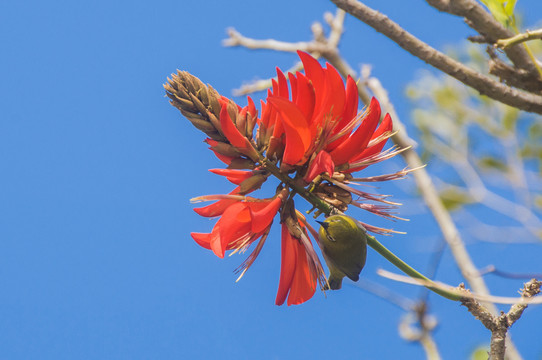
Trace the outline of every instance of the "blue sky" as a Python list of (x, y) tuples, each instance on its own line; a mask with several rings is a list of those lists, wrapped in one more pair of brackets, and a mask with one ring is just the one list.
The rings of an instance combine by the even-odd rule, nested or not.
[[(233, 270), (245, 259), (241, 255), (221, 260), (192, 242), (190, 231), (209, 232), (213, 223), (194, 214), (189, 199), (197, 195), (229, 192), (232, 186), (206, 170), (221, 166), (202, 142), (204, 137), (166, 101), (162, 85), (175, 69), (187, 70), (228, 96), (245, 81), (272, 76), (277, 66), (287, 70), (296, 60), (295, 55), (221, 47), (226, 28), (232, 26), (247, 36), (299, 42), (310, 38), (310, 24), (335, 7), (328, 1), (219, 2), (181, 1), (134, 2), (20, 1), (0, 4), (0, 40), (2, 44), (0, 94), (0, 165), (2, 169), (0, 201), (0, 359), (250, 359), (334, 358), (339, 359), (423, 358), (422, 349), (399, 338), (396, 328), (403, 311), (347, 282), (342, 291), (317, 295), (303, 306), (274, 306), (280, 263), (279, 230), (275, 229), (255, 265), (238, 284)], [(353, 66), (368, 62), (386, 87), (401, 116), (407, 120), (410, 108), (404, 97), (404, 88), (425, 65), (362, 23), (348, 17), (341, 50)], [(413, 185), (408, 179), (402, 186), (384, 185), (381, 190), (411, 202), (404, 207), (411, 221), (392, 225), (407, 234), (384, 239), (384, 243), (422, 271), (426, 269), (440, 238), (434, 222), (421, 203), (403, 190)], [(460, 19), (436, 12), (423, 1), (408, 2), (367, 0), (416, 35), (440, 49), (473, 34)], [(477, 346), (489, 340), (489, 332), (457, 304), (432, 296), (432, 309), (441, 323), (435, 335), (444, 358), (464, 358)], [(511, 246), (471, 243), (469, 247), (479, 268), (496, 262), (507, 251), (506, 269), (539, 273), (540, 245)], [(514, 338), (526, 359), (542, 356), (542, 344), (528, 344), (542, 320), (540, 308), (532, 307), (513, 328)], [(421, 289), (383, 279), (374, 274), (377, 268), (395, 269), (371, 251), (363, 276), (416, 300)], [(454, 285), (463, 280), (446, 251), (436, 278)], [(521, 283), (488, 276), (488, 285), (499, 295), (513, 296)], [(518, 9), (529, 9), (525, 23), (533, 25), (542, 11), (542, 3), (524, 0), (518, 3)], [(405, 166), (399, 158), (367, 170), (370, 175)], [(244, 106), (246, 99), (236, 98)]]

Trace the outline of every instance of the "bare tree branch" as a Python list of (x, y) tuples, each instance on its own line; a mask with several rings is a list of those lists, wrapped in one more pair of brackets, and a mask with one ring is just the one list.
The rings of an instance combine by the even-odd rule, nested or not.
[(521, 292), (522, 296), (519, 301), (512, 305), (508, 313), (501, 313), (500, 316), (495, 316), (488, 312), (483, 306), (470, 296), (470, 293), (462, 288), (466, 296), (462, 301), (462, 305), (466, 306), (469, 312), (482, 322), (487, 329), (492, 333), (491, 337), (489, 359), (492, 360), (504, 360), (506, 348), (506, 335), (510, 326), (512, 326), (521, 316), (523, 312), (531, 302), (533, 297), (539, 293), (542, 282), (535, 279), (525, 283)]
[(415, 302), (392, 291), (378, 283), (369, 281), (366, 279), (360, 279), (355, 286), (364, 290), (406, 311), (399, 324), (399, 333), (401, 337), (408, 341), (415, 342), (419, 342), (426, 354), (427, 360), (440, 360), (441, 358), (436, 344), (432, 336), (432, 331), (437, 327), (438, 323), (436, 317), (428, 313), (428, 306), (426, 300)]
[(525, 70), (510, 65), (499, 58), (494, 50), (494, 47), (488, 45), (487, 52), (490, 57), (489, 66), (489, 73), (499, 78), (503, 82), (510, 86), (517, 87), (530, 92), (538, 93), (542, 92), (542, 81), (531, 73)]
[[(457, 294), (462, 300), (467, 299), (489, 303), (498, 304), (511, 304), (509, 305), (521, 304), (526, 306), (530, 304), (536, 305), (538, 304), (542, 304), (542, 298), (506, 297), (501, 296), (485, 295), (469, 292), (471, 291), (465, 291), (465, 287), (461, 284), (458, 288), (454, 288), (450, 285), (440, 282), (431, 280), (431, 281), (409, 277), (410, 276), (395, 273), (381, 269), (377, 269), (377, 274), (388, 279), (408, 284), (427, 287), (428, 286), (432, 286), (436, 288)], [(485, 311), (494, 317), (494, 315), (484, 307)], [(530, 281), (534, 281), (542, 284), (542, 283), (534, 279)]]
[[(514, 34), (502, 26), (490, 13), (485, 10), (483, 6), (474, 0), (427, 0), (428, 3), (439, 10), (445, 12), (458, 16), (464, 17), (467, 24), (485, 38), (486, 42), (493, 44), (498, 40), (512, 37)], [(536, 66), (531, 59), (525, 48), (518, 46), (516, 47), (511, 47), (505, 50), (507, 56), (517, 68), (525, 70), (535, 78), (539, 78)]]
[(431, 47), (403, 29), (397, 24), (381, 13), (368, 7), (357, 0), (331, 0), (339, 7), (388, 37), (413, 55), (478, 91), (482, 94), (508, 105), (530, 112), (542, 114), (542, 97), (506, 86), (491, 78), (477, 72)]

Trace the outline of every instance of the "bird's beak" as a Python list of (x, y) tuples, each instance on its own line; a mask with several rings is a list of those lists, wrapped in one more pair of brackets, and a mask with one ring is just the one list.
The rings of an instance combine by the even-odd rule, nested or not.
[(329, 226), (329, 224), (324, 222), (318, 221), (315, 222), (319, 223), (324, 229), (327, 229)]

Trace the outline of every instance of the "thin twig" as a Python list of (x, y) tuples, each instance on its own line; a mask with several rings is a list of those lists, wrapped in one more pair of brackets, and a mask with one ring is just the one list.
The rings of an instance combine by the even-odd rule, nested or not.
[(361, 278), (354, 286), (362, 289), (402, 309), (407, 312), (402, 318), (399, 325), (399, 333), (401, 337), (408, 341), (415, 342), (419, 342), (426, 354), (427, 360), (440, 360), (441, 358), (436, 344), (431, 334), (438, 324), (436, 317), (427, 313), (427, 304), (425, 300), (415, 303), (414, 301), (392, 291), (380, 284)]
[[(516, 220), (522, 224), (533, 236), (538, 237), (542, 228), (542, 222), (534, 212), (526, 206), (512, 201), (490, 190), (486, 187), (478, 173), (470, 162), (466, 154), (462, 151), (453, 146), (448, 146), (437, 140), (433, 140), (432, 149), (441, 149), (438, 153), (453, 167), (466, 185), (466, 190), (469, 194), (472, 200), (477, 202), (491, 209)], [(457, 188), (453, 184), (448, 187)]]
[(227, 31), (229, 37), (222, 42), (223, 45), (228, 47), (241, 46), (250, 49), (266, 49), (287, 52), (295, 52), (298, 50), (302, 50), (308, 52), (320, 52), (325, 51), (326, 46), (327, 45), (315, 42), (298, 42), (294, 43), (278, 41), (273, 39), (260, 40), (256, 40), (242, 36), (239, 32), (230, 27)]
[(503, 271), (498, 269), (493, 265), (489, 265), (479, 271), (480, 275), (493, 274), (500, 277), (512, 279), (519, 279), (538, 278), (542, 278), (542, 273), (514, 273)]
[(332, 0), (337, 6), (364, 22), (395, 42), (410, 53), (438, 69), (487, 96), (502, 103), (530, 112), (542, 114), (542, 96), (536, 95), (512, 88), (496, 81), (489, 77), (479, 73), (440, 52), (413, 36), (383, 14), (370, 8), (356, 0)]
[[(233, 28), (228, 29), (228, 33), (229, 37), (223, 41), (223, 45), (232, 47), (236, 46), (240, 46), (252, 49), (267, 49), (284, 52), (294, 52), (301, 50), (309, 53), (316, 58), (323, 57), (330, 61), (339, 72), (343, 73), (354, 74), (353, 77), (357, 77), (356, 71), (346, 63), (339, 54), (337, 47), (343, 32), (343, 25), (345, 14), (344, 10), (338, 9), (335, 16), (329, 13), (324, 14), (326, 21), (330, 27), (330, 32), (327, 38), (324, 36), (322, 27), (320, 23), (316, 22), (312, 25), (311, 29), (313, 33), (314, 40), (307, 42), (298, 42), (294, 43), (278, 41), (273, 39), (259, 40), (246, 37), (241, 34)], [(264, 90), (263, 85), (268, 83), (260, 81), (257, 86), (245, 86), (239, 89), (238, 93), (246, 94), (251, 91), (257, 91)], [(298, 69), (297, 64), (293, 69)]]
[(431, 286), (439, 289), (443, 291), (449, 292), (460, 298), (466, 298), (483, 302), (497, 304), (527, 304), (525, 305), (534, 304), (542, 304), (542, 297), (529, 299), (522, 297), (519, 298), (515, 297), (505, 297), (479, 294), (468, 292), (469, 293), (462, 292), (447, 284), (436, 281), (429, 281), (421, 279), (390, 272), (382, 269), (378, 269), (377, 274), (388, 279), (408, 284), (422, 286)]
[(440, 360), (441, 358), (436, 344), (431, 334), (438, 324), (437, 319), (433, 316), (427, 313), (428, 308), (426, 302), (419, 302), (413, 310), (403, 316), (399, 325), (399, 333), (402, 338), (408, 341), (420, 343), (426, 354), (426, 358), (429, 360)]
[(502, 49), (505, 49), (511, 46), (524, 42), (537, 39), (542, 39), (542, 29), (531, 31), (526, 31), (525, 33), (521, 33), (509, 38), (505, 39), (501, 39), (496, 42), (495, 46)]

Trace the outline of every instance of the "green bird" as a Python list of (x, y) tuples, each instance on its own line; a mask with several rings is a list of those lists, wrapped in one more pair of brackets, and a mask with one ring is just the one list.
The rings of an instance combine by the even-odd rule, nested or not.
[(353, 281), (359, 281), (359, 275), (365, 264), (367, 252), (367, 237), (365, 228), (354, 219), (345, 215), (334, 215), (329, 217), (323, 222), (318, 221), (321, 225), (319, 231), (322, 247), (322, 253), (330, 271), (328, 282), (329, 284), (329, 289), (336, 290), (341, 288), (343, 278), (346, 276)]

